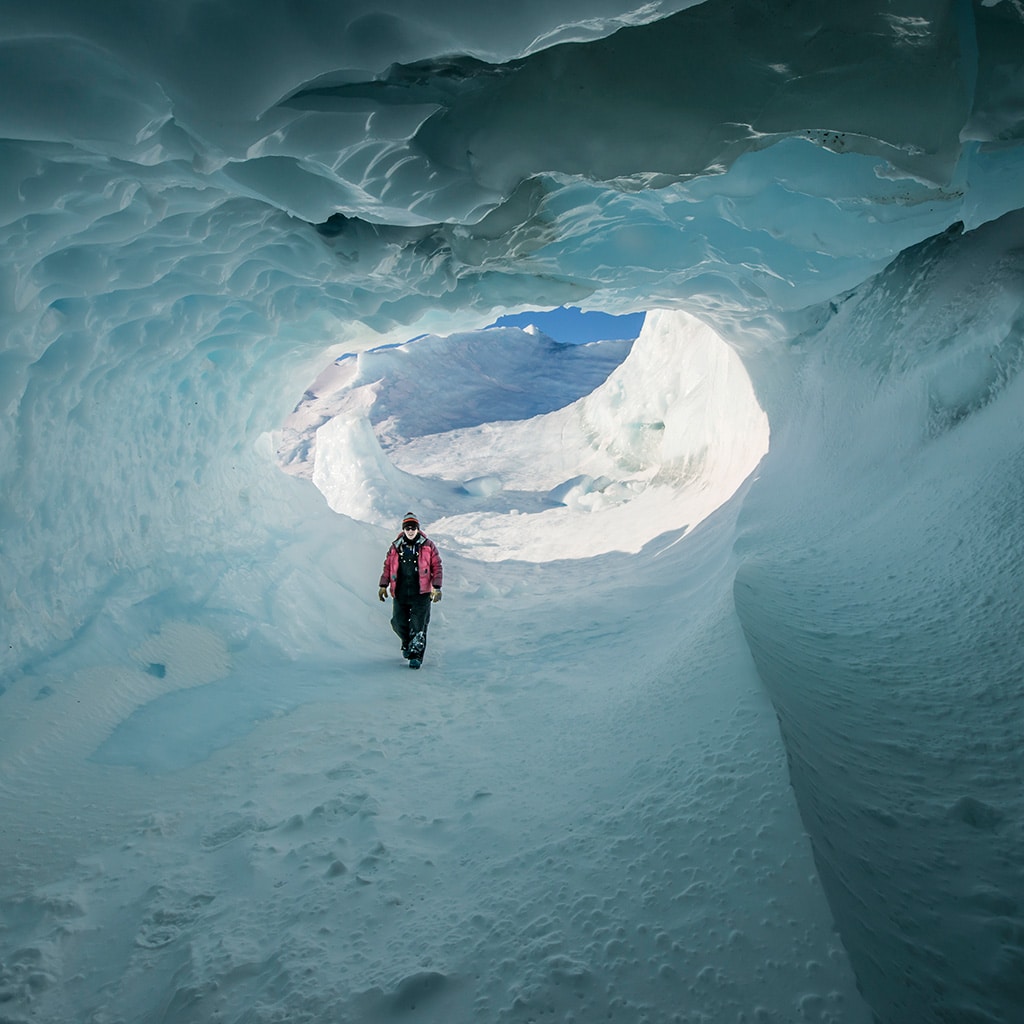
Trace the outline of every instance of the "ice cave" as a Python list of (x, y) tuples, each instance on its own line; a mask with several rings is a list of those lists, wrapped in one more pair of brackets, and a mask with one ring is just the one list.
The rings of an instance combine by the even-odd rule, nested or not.
[[(522, 0), (36, 1), (0, 0), (0, 1023), (5, 1024), (541, 1024), (1019, 1024), (1024, 1015), (1024, 8), (1020, 0)], [(434, 605), (423, 669), (409, 672), (376, 591), (383, 557), (410, 509), (444, 557), (444, 600)], [(645, 316), (639, 333), (573, 345), (498, 318), (563, 307)]]

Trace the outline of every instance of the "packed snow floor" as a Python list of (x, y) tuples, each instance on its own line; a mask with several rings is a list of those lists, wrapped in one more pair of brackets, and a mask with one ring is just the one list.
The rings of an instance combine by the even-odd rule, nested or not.
[[(426, 663), (418, 673), (406, 669), (380, 603), (338, 609), (341, 643), (331, 665), (267, 663), (263, 650), (236, 650), (224, 677), (184, 691), (174, 687), (202, 652), (202, 633), (170, 629), (138, 658), (165, 666), (167, 696), (119, 723), (98, 752), (90, 749), (105, 713), (82, 702), (80, 717), (6, 765), (2, 795), (7, 847), (17, 849), (17, 887), (4, 893), (3, 1019), (61, 1021), (765, 1021), (868, 1021), (825, 904), (791, 794), (775, 718), (741, 640), (730, 595), (732, 512), (729, 507), (679, 544), (664, 538), (641, 553), (551, 564), (480, 564), (449, 554), (445, 600), (435, 608)], [(212, 752), (203, 722), (250, 716), (245, 735)], [(377, 551), (357, 558), (369, 575)], [(259, 705), (271, 691), (278, 707)]]

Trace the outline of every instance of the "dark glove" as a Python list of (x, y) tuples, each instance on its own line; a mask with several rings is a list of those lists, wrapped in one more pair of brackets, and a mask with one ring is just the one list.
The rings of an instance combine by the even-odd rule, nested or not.
[(434, 588), (431, 592), (431, 600), (433, 603), (437, 603), (441, 601), (442, 597), (442, 593), (440, 589)]
[(387, 590), (387, 586), (381, 586), (378, 591), (378, 596), (380, 601), (384, 602), (386, 598)]

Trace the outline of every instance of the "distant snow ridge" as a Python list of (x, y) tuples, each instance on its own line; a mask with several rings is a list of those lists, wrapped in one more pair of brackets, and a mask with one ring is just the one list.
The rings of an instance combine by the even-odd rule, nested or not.
[[(622, 363), (623, 343), (598, 343), (566, 350), (537, 332), (507, 330), (429, 339), (346, 362), (314, 404), (296, 412), (315, 433), (315, 447), (293, 436), (291, 453), (315, 451), (310, 475), (333, 509), (358, 520), (391, 526), (408, 506), (418, 508), (435, 534), (477, 558), (542, 561), (560, 557), (582, 557), (613, 550), (634, 552), (662, 532), (694, 526), (731, 496), (768, 449), (768, 423), (738, 357), (709, 327), (686, 313), (662, 311), (649, 313), (643, 330)], [(553, 379), (569, 370), (568, 383), (606, 378), (589, 393), (552, 410)], [(429, 387), (419, 379), (421, 357), (430, 359)], [(448, 396), (461, 396), (461, 409), (450, 409)], [(382, 375), (368, 382), (367, 368)], [(464, 358), (468, 343), (474, 359)], [(420, 390), (426, 401), (411, 399)]]

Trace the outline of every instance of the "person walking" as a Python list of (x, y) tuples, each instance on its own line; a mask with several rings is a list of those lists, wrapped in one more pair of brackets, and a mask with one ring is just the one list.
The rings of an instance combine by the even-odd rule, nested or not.
[(403, 519), (401, 532), (388, 549), (379, 583), (378, 599), (384, 603), (389, 589), (393, 600), (391, 627), (401, 640), (403, 657), (408, 658), (409, 668), (418, 669), (421, 665), (425, 654), (427, 628), (429, 621), (431, 604), (440, 601), (443, 574), (441, 557), (436, 545), (421, 532), (418, 518), (410, 511)]

